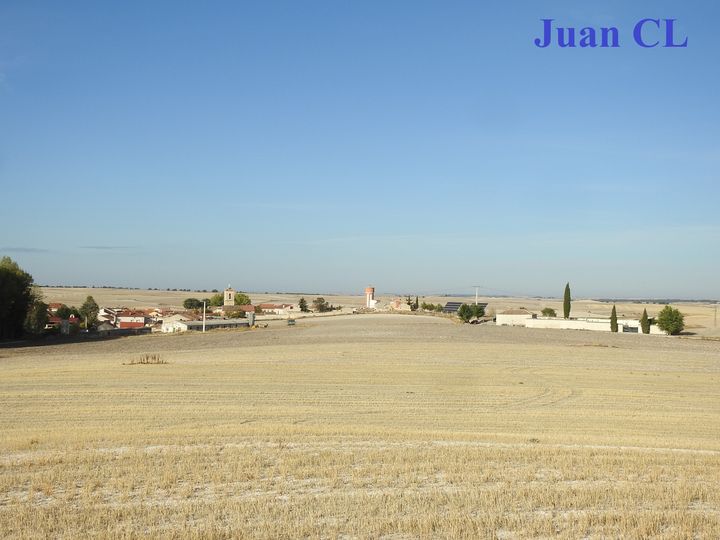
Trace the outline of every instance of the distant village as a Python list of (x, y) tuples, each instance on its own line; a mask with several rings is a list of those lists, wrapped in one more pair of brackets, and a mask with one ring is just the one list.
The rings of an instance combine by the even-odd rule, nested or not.
[(375, 288), (370, 286), (365, 289), (364, 307), (346, 309), (328, 304), (322, 297), (315, 298), (310, 306), (303, 297), (296, 303), (263, 303), (253, 304), (247, 295), (228, 286), (222, 293), (215, 291), (213, 298), (202, 300), (191, 298), (185, 300), (183, 309), (154, 307), (142, 309), (122, 307), (97, 306), (92, 321), (84, 321), (80, 310), (58, 303), (49, 303), (46, 331), (63, 335), (75, 335), (84, 327), (92, 327), (94, 335), (134, 335), (154, 332), (166, 334), (193, 331), (257, 327), (266, 321), (284, 319), (292, 326), (296, 317), (313, 316), (319, 314), (385, 312), (418, 312), (456, 316), (463, 322), (474, 324), (494, 323), (499, 326), (570, 330), (584, 330), (608, 332), (664, 335), (672, 332), (665, 331), (644, 313), (639, 318), (617, 317), (614, 306), (611, 318), (595, 317), (569, 317), (569, 287), (566, 292), (564, 317), (558, 317), (554, 309), (546, 308), (539, 314), (523, 308), (506, 310), (496, 314), (486, 309), (489, 304), (480, 302), (470, 303), (452, 301), (441, 304), (420, 303), (418, 297), (400, 297), (381, 303), (375, 297)]
[[(128, 335), (155, 332), (169, 333), (220, 328), (250, 327), (258, 320), (285, 318), (295, 313), (299, 313), (301, 308), (300, 304), (282, 303), (236, 304), (238, 293), (229, 287), (222, 292), (222, 305), (217, 305), (193, 299), (198, 305), (186, 301), (186, 305), (195, 305), (184, 309), (155, 307), (140, 309), (112, 306), (99, 307), (93, 321), (95, 330), (100, 334), (109, 334)], [(84, 323), (82, 316), (78, 310), (59, 303), (49, 303), (48, 308), (48, 316), (46, 330), (66, 335), (77, 333)]]

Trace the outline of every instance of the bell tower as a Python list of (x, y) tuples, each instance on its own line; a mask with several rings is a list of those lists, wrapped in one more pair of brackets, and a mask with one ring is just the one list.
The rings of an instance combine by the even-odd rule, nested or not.
[(228, 284), (228, 289), (227, 287), (224, 291), (224, 306), (234, 306), (235, 304), (235, 291)]

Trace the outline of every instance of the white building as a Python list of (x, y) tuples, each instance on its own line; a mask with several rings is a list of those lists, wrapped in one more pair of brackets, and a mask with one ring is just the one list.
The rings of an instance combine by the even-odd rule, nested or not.
[(165, 317), (162, 322), (161, 328), (161, 332), (166, 333), (170, 333), (180, 331), (175, 323), (188, 322), (194, 319), (184, 314), (178, 313)]
[[(203, 331), (203, 321), (183, 321), (163, 322), (162, 328), (162, 332), (167, 333), (194, 331)], [(225, 328), (229, 329), (245, 327), (249, 327), (249, 321), (246, 319), (210, 319), (205, 321), (205, 329), (208, 330)]]
[[(576, 330), (583, 330), (611, 332), (610, 318), (571, 318), (567, 319), (555, 317), (538, 317), (530, 312), (522, 313), (526, 310), (509, 310), (496, 316), (496, 324), (508, 326), (522, 326), (530, 328)], [(623, 318), (618, 320), (618, 333), (642, 333), (640, 319), (631, 319)], [(655, 335), (667, 335), (655, 325), (650, 325), (650, 334)]]
[(528, 326), (527, 321), (536, 317), (537, 316), (525, 309), (510, 309), (496, 315), (496, 324), (500, 326)]
[(261, 310), (263, 314), (273, 314), (285, 316), (288, 316), (293, 314), (299, 312), (299, 308), (298, 304), (283, 303), (281, 304), (267, 303), (263, 303), (256, 306)]

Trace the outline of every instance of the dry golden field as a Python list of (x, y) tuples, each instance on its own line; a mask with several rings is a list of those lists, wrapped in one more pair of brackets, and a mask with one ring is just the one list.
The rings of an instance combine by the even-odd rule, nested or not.
[[(708, 340), (462, 325), (441, 318), (388, 315), (358, 315), (299, 321), (294, 328), (272, 323), (267, 329), (132, 337), (99, 342), (0, 349), (0, 530), (5, 538), (159, 537), (208, 538), (616, 538), (720, 538), (720, 342)], [(166, 365), (129, 365), (148, 353), (159, 354)]]

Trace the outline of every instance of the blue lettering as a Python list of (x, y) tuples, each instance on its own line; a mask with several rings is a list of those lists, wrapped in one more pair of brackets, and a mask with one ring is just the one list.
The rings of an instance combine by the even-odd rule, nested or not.
[(682, 48), (688, 46), (688, 39), (687, 36), (682, 44), (674, 44), (674, 23), (677, 19), (665, 19), (666, 27), (666, 38), (665, 47), (672, 48)]
[(543, 40), (537, 37), (534, 41), (534, 43), (537, 47), (544, 48), (548, 47), (550, 45), (552, 38), (552, 25), (553, 19), (542, 19), (544, 31)]
[(655, 25), (660, 28), (660, 19), (651, 19), (647, 18), (643, 19), (637, 23), (634, 29), (634, 38), (637, 44), (645, 48), (651, 48), (655, 47), (660, 43), (657, 41), (653, 44), (648, 44), (644, 41), (643, 36), (643, 27), (646, 23), (651, 22), (655, 23)]

